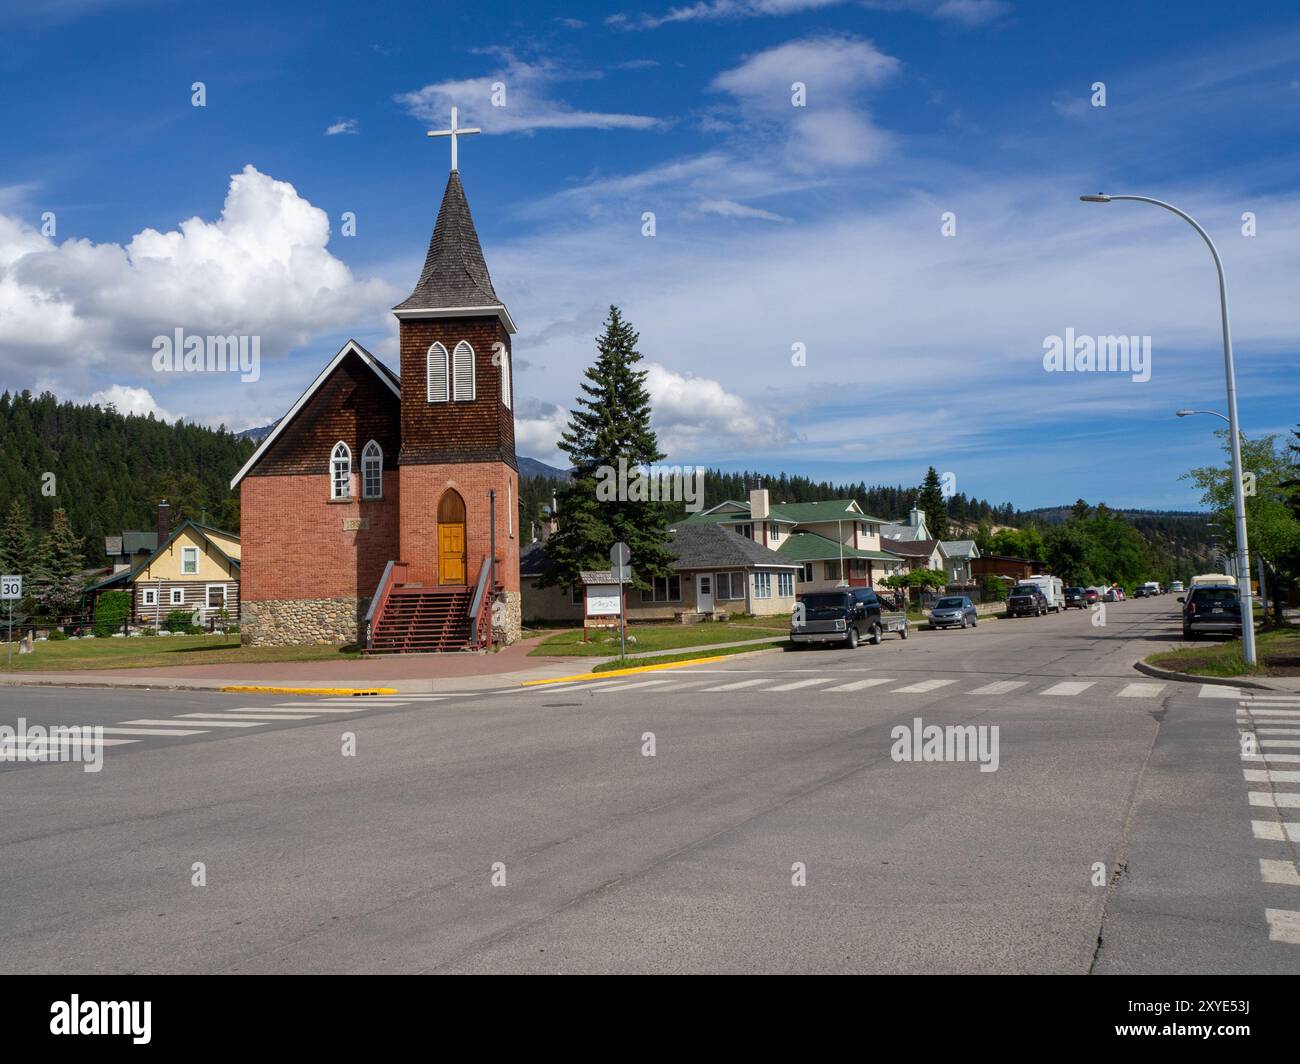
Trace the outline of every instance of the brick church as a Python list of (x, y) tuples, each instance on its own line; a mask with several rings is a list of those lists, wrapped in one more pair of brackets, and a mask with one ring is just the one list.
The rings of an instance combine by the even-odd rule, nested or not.
[(400, 377), (353, 340), (345, 344), (283, 417), (231, 483), (241, 491), (243, 642), (247, 644), (356, 643), (371, 652), (473, 649), (520, 637), (518, 481), (514, 434), (511, 338), (516, 326), (493, 287), (454, 160), (421, 274), (410, 296), (394, 309), (400, 333)]

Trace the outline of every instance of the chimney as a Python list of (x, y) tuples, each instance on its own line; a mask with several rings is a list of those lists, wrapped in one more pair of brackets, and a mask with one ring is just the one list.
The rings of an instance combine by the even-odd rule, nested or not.
[(764, 520), (770, 516), (769, 492), (764, 487), (750, 490), (750, 516), (752, 520)]
[(157, 525), (158, 544), (160, 547), (170, 533), (171, 527), (171, 518), (170, 507), (166, 500), (161, 500), (158, 507)]
[(914, 528), (918, 528), (924, 523), (924, 512), (915, 507), (910, 510), (909, 517), (909, 525)]

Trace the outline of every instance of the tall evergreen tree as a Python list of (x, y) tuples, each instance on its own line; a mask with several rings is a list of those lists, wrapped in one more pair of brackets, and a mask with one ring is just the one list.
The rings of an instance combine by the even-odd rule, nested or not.
[(609, 498), (602, 486), (619, 473), (621, 459), (630, 481), (640, 466), (653, 465), (664, 458), (650, 424), (651, 409), (644, 371), (635, 368), (642, 357), (637, 350), (638, 335), (616, 307), (611, 306), (602, 336), (597, 339), (598, 356), (586, 374), (566, 431), (562, 434), (560, 448), (569, 456), (573, 470), (571, 480), (557, 491), (558, 530), (546, 544), (552, 566), (544, 580), (552, 586), (577, 583), (581, 570), (607, 570), (611, 545), (622, 540), (630, 547), (634, 587), (647, 588), (651, 577), (669, 575), (672, 556), (666, 547), (674, 505), (633, 498)]
[(42, 540), (35, 559), (33, 579), (33, 594), (38, 610), (53, 617), (74, 614), (80, 606), (83, 584), (81, 576), (84, 562), (84, 543), (74, 532), (65, 512), (61, 509), (54, 512), (50, 531)]
[(29, 522), (25, 509), (15, 498), (11, 503), (0, 531), (0, 570), (5, 574), (23, 575), (29, 583), (33, 574), (34, 553)]
[(932, 538), (943, 540), (948, 538), (948, 516), (946, 502), (943, 495), (939, 475), (932, 465), (928, 469), (917, 499), (917, 507), (925, 513), (927, 526)]

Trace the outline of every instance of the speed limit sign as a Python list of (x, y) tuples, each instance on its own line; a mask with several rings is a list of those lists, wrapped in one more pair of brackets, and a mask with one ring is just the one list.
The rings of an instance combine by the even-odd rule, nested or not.
[(22, 598), (22, 575), (2, 575), (0, 579), (0, 600), (16, 600)]

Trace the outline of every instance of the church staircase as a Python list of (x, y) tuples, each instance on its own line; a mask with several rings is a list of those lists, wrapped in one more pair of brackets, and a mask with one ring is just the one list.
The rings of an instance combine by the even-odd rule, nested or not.
[(368, 619), (369, 637), (363, 653), (374, 654), (455, 652), (478, 649), (482, 645), (485, 623), (490, 624), (490, 608), (485, 609), (486, 568), (480, 576), (479, 586), (430, 587), (400, 582), (405, 579), (405, 563), (390, 563), (374, 599)]

